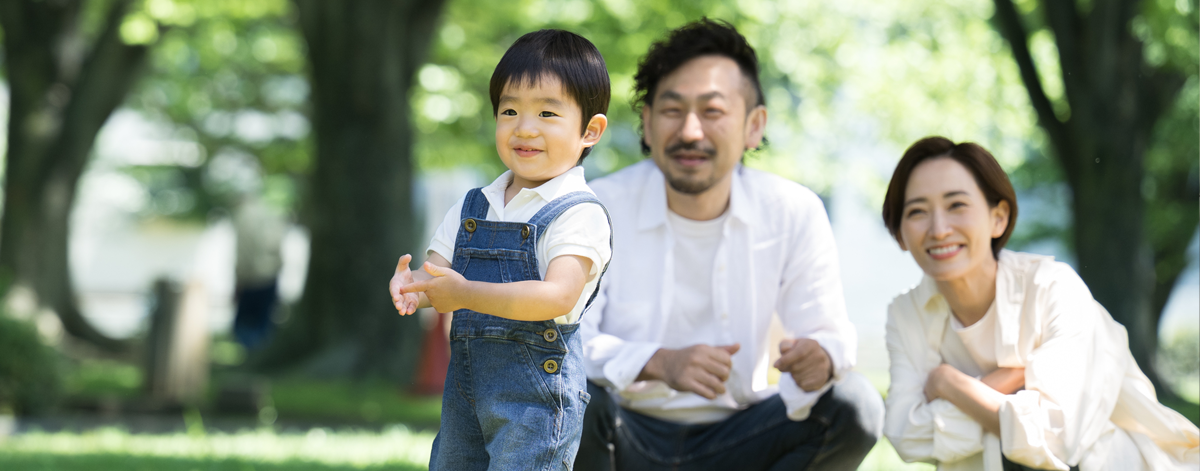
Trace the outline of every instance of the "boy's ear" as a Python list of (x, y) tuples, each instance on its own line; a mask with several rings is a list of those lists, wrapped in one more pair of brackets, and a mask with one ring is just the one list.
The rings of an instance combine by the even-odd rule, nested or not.
[(589, 121), (584, 131), (582, 138), (584, 147), (589, 147), (593, 146), (599, 142), (607, 127), (607, 117), (603, 114), (595, 114)]

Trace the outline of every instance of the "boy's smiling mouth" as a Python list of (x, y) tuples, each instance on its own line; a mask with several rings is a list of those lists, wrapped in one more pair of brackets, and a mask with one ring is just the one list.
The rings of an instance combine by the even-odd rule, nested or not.
[(516, 154), (521, 157), (531, 157), (538, 154), (542, 152), (542, 150), (531, 146), (514, 146), (513, 149)]

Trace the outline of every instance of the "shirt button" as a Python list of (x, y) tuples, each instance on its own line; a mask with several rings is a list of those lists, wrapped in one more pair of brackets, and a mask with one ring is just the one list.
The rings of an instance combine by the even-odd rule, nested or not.
[(726, 312), (722, 312), (721, 315), (721, 319), (726, 320), (728, 319), (728, 313)]
[(719, 266), (718, 269), (719, 272), (724, 272), (725, 270), (725, 265), (723, 264)]

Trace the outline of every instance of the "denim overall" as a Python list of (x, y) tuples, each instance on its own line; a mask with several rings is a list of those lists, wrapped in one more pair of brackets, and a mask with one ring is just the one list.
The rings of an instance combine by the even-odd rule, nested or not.
[[(577, 324), (558, 324), (554, 321), (515, 321), (464, 309), (454, 312), (450, 334), (451, 358), (444, 389), (440, 429), (433, 444), (429, 470), (571, 470), (579, 446), (585, 409), (589, 400)], [(527, 223), (485, 220), (490, 206), (480, 189), (471, 190), (464, 200), (451, 268), (469, 280), (498, 283), (540, 279), (536, 248), (548, 225), (566, 210), (580, 203), (601, 203), (590, 193), (578, 191), (557, 198), (538, 211)]]

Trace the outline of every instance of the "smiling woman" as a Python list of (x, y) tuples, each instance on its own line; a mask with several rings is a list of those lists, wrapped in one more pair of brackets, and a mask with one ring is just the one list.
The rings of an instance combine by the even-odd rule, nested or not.
[(919, 285), (895, 299), (888, 311), (887, 335), (891, 380), (886, 403), (885, 433), (904, 460), (933, 462), (941, 469), (972, 470), (1068, 469), (1097, 470), (1196, 469), (1200, 431), (1185, 418), (1158, 403), (1152, 385), (1131, 357), (1125, 331), (1093, 297), (1074, 270), (1053, 258), (1002, 250), (1016, 223), (1017, 205), (1011, 182), (991, 154), (980, 146), (931, 136), (911, 146), (896, 167), (883, 207), (883, 221), (902, 249), (909, 251), (926, 275)]

